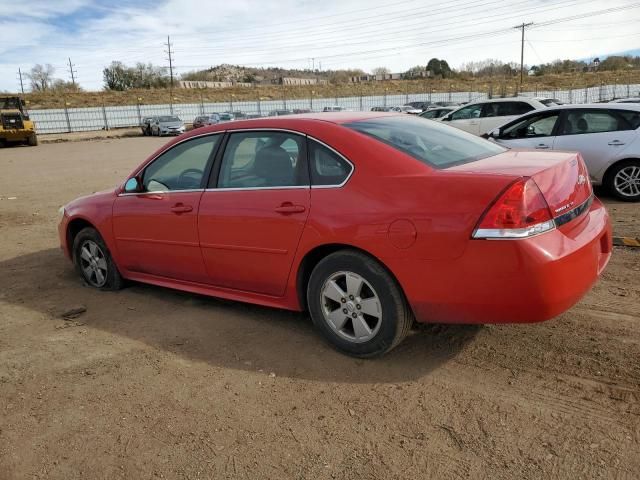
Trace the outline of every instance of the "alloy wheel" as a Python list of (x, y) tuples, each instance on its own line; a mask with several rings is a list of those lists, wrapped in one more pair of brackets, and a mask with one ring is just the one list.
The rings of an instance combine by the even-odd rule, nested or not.
[(87, 240), (82, 243), (80, 250), (80, 265), (86, 281), (95, 287), (100, 287), (104, 286), (107, 280), (108, 268), (106, 259), (104, 253), (98, 244), (91, 240)]
[(361, 343), (371, 340), (379, 331), (382, 321), (382, 305), (379, 297), (369, 282), (356, 273), (345, 271), (332, 274), (324, 283), (321, 290), (321, 303), (324, 319), (332, 330), (341, 337), (351, 342)]
[(614, 189), (621, 195), (627, 197), (634, 197), (640, 195), (640, 166), (630, 165), (619, 170), (614, 178)]

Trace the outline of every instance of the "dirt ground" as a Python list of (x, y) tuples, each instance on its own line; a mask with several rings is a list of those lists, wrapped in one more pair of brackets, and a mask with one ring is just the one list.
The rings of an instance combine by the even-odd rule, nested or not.
[[(114, 185), (148, 154), (167, 139), (139, 137), (0, 149), (0, 479), (48, 478), (57, 479), (175, 478), (320, 479), (445, 479), (638, 478), (640, 474), (640, 249), (616, 248), (610, 264), (597, 286), (581, 303), (557, 319), (542, 324), (503, 326), (433, 326), (416, 331), (398, 348), (380, 360), (360, 361), (336, 353), (317, 336), (307, 315), (279, 311), (136, 284), (115, 294), (85, 288), (57, 247), (57, 208), (75, 197)], [(607, 200), (618, 235), (640, 236), (640, 206)], [(87, 308), (84, 314), (67, 322), (60, 314), (80, 304)]]

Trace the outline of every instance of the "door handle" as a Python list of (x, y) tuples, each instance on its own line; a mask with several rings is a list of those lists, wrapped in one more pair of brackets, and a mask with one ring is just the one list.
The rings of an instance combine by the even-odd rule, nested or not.
[(539, 144), (534, 148), (539, 149), (548, 149), (551, 148), (547, 145), (543, 144)]
[(171, 207), (171, 211), (174, 213), (178, 214), (190, 212), (193, 210), (193, 207), (189, 205), (185, 205), (181, 203), (178, 203)]
[(613, 146), (618, 146), (625, 145), (625, 143), (618, 140), (614, 140), (610, 142), (609, 141), (608, 145)]
[(295, 205), (289, 202), (286, 202), (281, 205), (275, 208), (275, 212), (283, 214), (287, 214), (300, 213), (304, 212), (307, 209), (302, 205)]

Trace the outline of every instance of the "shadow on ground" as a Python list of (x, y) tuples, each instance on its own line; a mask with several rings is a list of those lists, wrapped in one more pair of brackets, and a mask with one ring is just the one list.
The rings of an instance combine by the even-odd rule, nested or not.
[(401, 345), (379, 360), (358, 360), (337, 353), (320, 338), (306, 313), (294, 313), (196, 295), (148, 285), (134, 284), (119, 292), (102, 292), (83, 285), (70, 264), (57, 249), (48, 249), (0, 262), (0, 301), (43, 313), (41, 322), (51, 322), (52, 329), (63, 321), (59, 315), (75, 305), (85, 305), (88, 311), (79, 319), (87, 326), (131, 339), (194, 361), (201, 361), (219, 367), (254, 371), (260, 369), (293, 378), (341, 382), (393, 382), (410, 381), (423, 376), (452, 358), (475, 337), (481, 327), (434, 325), (417, 329)]

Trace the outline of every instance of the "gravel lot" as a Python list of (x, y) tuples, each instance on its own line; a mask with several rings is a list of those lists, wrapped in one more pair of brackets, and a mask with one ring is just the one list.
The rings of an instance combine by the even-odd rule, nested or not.
[[(307, 316), (208, 298), (137, 284), (117, 293), (98, 292), (83, 285), (57, 247), (57, 208), (77, 196), (116, 185), (139, 162), (167, 139), (128, 138), (0, 149), (0, 479), (47, 478), (63, 479), (124, 478), (337, 478), (341, 479), (500, 478), (534, 479), (547, 478), (638, 478), (640, 467), (640, 249), (616, 248), (610, 265), (593, 291), (567, 314), (543, 324), (508, 326), (431, 326), (421, 328), (383, 359), (364, 361), (341, 356), (323, 343)], [(640, 206), (608, 201), (616, 235), (640, 236)], [(80, 304), (88, 309), (80, 317), (66, 321), (60, 314)]]

